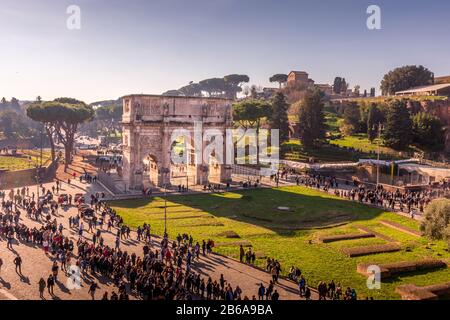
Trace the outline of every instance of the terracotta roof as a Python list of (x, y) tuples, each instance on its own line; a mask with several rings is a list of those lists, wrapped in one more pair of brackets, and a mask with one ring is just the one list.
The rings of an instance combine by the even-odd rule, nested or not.
[(304, 71), (290, 71), (289, 74), (292, 73), (306, 75), (308, 75), (308, 73)]

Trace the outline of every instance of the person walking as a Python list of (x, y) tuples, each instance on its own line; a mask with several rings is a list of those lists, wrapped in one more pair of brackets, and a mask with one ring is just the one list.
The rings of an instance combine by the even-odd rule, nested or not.
[(306, 286), (305, 292), (304, 296), (306, 300), (311, 300), (311, 292), (309, 286)]
[(93, 282), (90, 286), (88, 293), (90, 293), (90, 294), (92, 298), (92, 300), (95, 300), (95, 292), (97, 288), (99, 288), (96, 282)]
[(263, 284), (264, 283), (261, 283), (259, 288), (258, 291), (258, 300), (264, 300), (265, 292), (266, 289), (265, 288)]
[(52, 275), (50, 274), (48, 278), (47, 279), (47, 289), (49, 293), (49, 294), (53, 296), (54, 295), (53, 290), (54, 285), (55, 283)]
[(12, 244), (13, 242), (14, 236), (12, 231), (9, 231), (7, 234), (7, 249), (13, 250)]
[(278, 294), (277, 290), (275, 290), (271, 297), (271, 300), (274, 301), (278, 301), (279, 299), (279, 292)]
[(41, 277), (38, 283), (40, 296), (41, 299), (44, 299), (44, 292), (46, 287), (46, 283), (44, 279)]
[(240, 262), (243, 263), (243, 259), (245, 255), (245, 253), (242, 243), (240, 246), (240, 252), (239, 256), (240, 258)]
[(17, 255), (15, 259), (14, 260), (15, 267), (16, 273), (18, 273), (20, 276), (22, 273), (21, 269), (22, 261), (22, 260), (20, 256), (21, 255)]
[(54, 261), (51, 269), (54, 280), (54, 282), (57, 282), (57, 278), (59, 269), (59, 267), (56, 261)]

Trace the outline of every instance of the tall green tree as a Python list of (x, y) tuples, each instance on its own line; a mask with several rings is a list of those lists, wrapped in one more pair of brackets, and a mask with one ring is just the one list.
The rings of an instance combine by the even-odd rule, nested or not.
[(383, 135), (384, 144), (387, 146), (397, 150), (404, 150), (412, 141), (413, 134), (412, 133), (412, 121), (409, 112), (407, 108), (407, 102), (404, 100), (395, 100), (390, 102), (387, 109), (386, 120)]
[(342, 91), (342, 86), (343, 82), (341, 81), (344, 80), (340, 77), (335, 77), (333, 87), (333, 92), (336, 94), (340, 94)]
[(428, 151), (443, 151), (445, 144), (445, 138), (444, 131), (442, 123), (439, 118), (430, 114), (424, 112), (420, 112), (412, 117), (413, 125), (413, 142), (420, 147)]
[(428, 85), (434, 84), (434, 73), (429, 70), (423, 66), (408, 65), (406, 66), (400, 67), (388, 72), (383, 78), (381, 85), (381, 90), (383, 95), (394, 95), (396, 92), (409, 89), (413, 87)]
[(209, 97), (218, 97), (223, 96), (225, 89), (226, 91), (226, 87), (225, 80), (222, 78), (211, 78), (200, 81), (199, 83), (201, 90), (207, 92)]
[(59, 98), (49, 102), (35, 103), (29, 106), (27, 110), (27, 114), (32, 119), (43, 123), (52, 147), (52, 157), (54, 157), (54, 138), (57, 137), (60, 142), (64, 145), (65, 151), (65, 170), (72, 161), (72, 155), (74, 147), (75, 137), (78, 127), (81, 124), (92, 119), (94, 112), (92, 108), (88, 106), (83, 102), (72, 98)]
[(350, 102), (349, 104), (344, 107), (343, 113), (343, 117), (344, 119), (340, 128), (342, 132), (346, 135), (351, 135), (356, 133), (360, 131), (360, 122), (361, 118), (360, 109), (357, 103), (353, 102)]
[(376, 104), (372, 103), (369, 107), (368, 109), (367, 116), (367, 132), (369, 140), (372, 142), (377, 138), (378, 130), (378, 125), (383, 122), (384, 122), (384, 118), (383, 114)]
[(38, 102), (30, 105), (27, 109), (27, 116), (33, 120), (42, 123), (48, 139), (51, 149), (51, 157), (53, 161), (56, 157), (55, 146), (55, 136), (56, 124), (59, 113), (57, 109), (53, 108), (53, 103), (46, 102), (42, 103)]
[(203, 95), (202, 94), (202, 88), (200, 84), (196, 83), (190, 83), (190, 84), (179, 89), (185, 96), (191, 96), (195, 97)]
[(324, 105), (324, 95), (322, 91), (316, 88), (314, 89), (307, 90), (299, 108), (299, 137), (305, 147), (313, 146), (325, 140), (326, 127), (325, 123), (325, 119), (323, 111)]
[(224, 76), (225, 88), (225, 93), (228, 99), (236, 99), (238, 93), (242, 91), (242, 86), (244, 83), (248, 83), (250, 79), (247, 75), (239, 74), (232, 74)]
[(270, 125), (272, 129), (278, 129), (279, 131), (280, 144), (288, 140), (289, 138), (289, 129), (288, 112), (289, 106), (283, 93), (277, 92), (272, 99), (272, 113), (270, 117)]
[(341, 93), (346, 93), (349, 87), (349, 83), (346, 82), (345, 78), (342, 78), (341, 85)]
[[(267, 102), (263, 100), (248, 99), (237, 103), (233, 104), (233, 119), (238, 126), (244, 129), (254, 128), (256, 132), (257, 146), (257, 158), (256, 160), (259, 164), (259, 145), (258, 141), (259, 137), (259, 132), (261, 127), (262, 121), (271, 117), (272, 113), (272, 106)], [(238, 137), (238, 141), (243, 138), (242, 137)]]
[(288, 75), (286, 74), (276, 74), (272, 76), (269, 79), (270, 82), (278, 82), (279, 84), (279, 88), (281, 88), (282, 84), (286, 82), (288, 78)]

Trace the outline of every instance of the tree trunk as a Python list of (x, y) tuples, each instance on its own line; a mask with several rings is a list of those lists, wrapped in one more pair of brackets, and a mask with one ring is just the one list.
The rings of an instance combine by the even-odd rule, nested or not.
[(68, 146), (66, 144), (65, 147), (65, 156), (64, 171), (67, 172), (68, 166), (71, 161), (71, 152)]
[(66, 142), (65, 149), (66, 159), (65, 166), (66, 170), (67, 168), (72, 162), (72, 155), (74, 143), (74, 136), (73, 138), (74, 133), (73, 131), (73, 133), (69, 133)]
[(52, 130), (50, 128), (46, 126), (45, 129), (47, 133), (49, 140), (49, 141), (51, 148), (51, 157), (52, 161), (54, 161), (56, 157), (55, 150), (55, 146), (53, 138)]

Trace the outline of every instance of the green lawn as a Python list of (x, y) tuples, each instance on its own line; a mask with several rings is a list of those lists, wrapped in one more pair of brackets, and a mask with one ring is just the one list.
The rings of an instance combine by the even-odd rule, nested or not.
[[(430, 272), (409, 274), (383, 282), (381, 290), (367, 290), (366, 279), (355, 271), (358, 262), (369, 262), (378, 263), (429, 258), (450, 258), (445, 242), (436, 242), (427, 250), (428, 239), (414, 237), (381, 225), (377, 221), (381, 219), (394, 221), (410, 228), (418, 229), (417, 222), (398, 215), (337, 198), (331, 195), (303, 187), (285, 187), (277, 189), (262, 189), (216, 194), (173, 196), (167, 198), (168, 210), (168, 233), (171, 238), (175, 238), (178, 233), (191, 233), (196, 241), (210, 238), (215, 241), (217, 252), (237, 258), (239, 245), (251, 246), (257, 253), (257, 264), (261, 266), (265, 265), (265, 257), (273, 257), (281, 261), (284, 273), (293, 265), (299, 266), (312, 286), (316, 287), (319, 280), (331, 280), (340, 281), (342, 285), (356, 288), (360, 297), (372, 296), (376, 299), (394, 299), (400, 297), (394, 292), (396, 285), (410, 283), (425, 285), (448, 281), (450, 277), (450, 268)], [(388, 243), (385, 239), (376, 238), (360, 239), (323, 244), (316, 240), (322, 235), (353, 233), (359, 232), (358, 226), (368, 227), (401, 243), (403, 250), (399, 252), (373, 255), (355, 258), (348, 258), (339, 251), (345, 247)], [(111, 204), (131, 227), (137, 227), (145, 222), (150, 223), (154, 232), (161, 235), (164, 227), (164, 199), (156, 197), (150, 200), (133, 200), (112, 202)], [(226, 234), (231, 231), (237, 233), (241, 238), (226, 238)], [(286, 206), (290, 208), (289, 212), (277, 210), (277, 206)]]
[[(367, 134), (356, 134), (352, 136), (345, 136), (341, 138), (335, 139), (330, 140), (330, 144), (332, 144), (342, 148), (351, 148), (362, 154), (364, 154), (371, 158), (377, 157), (376, 156), (378, 148), (378, 138), (372, 142), (368, 139)], [(392, 159), (401, 159), (402, 157), (400, 153), (390, 148), (386, 147), (381, 144), (380, 147), (380, 158), (383, 159), (387, 158)]]
[[(378, 147), (377, 140), (370, 142), (366, 134), (354, 134), (356, 135), (329, 139), (329, 144), (324, 144), (319, 148), (305, 148), (298, 139), (292, 139), (286, 142), (282, 145), (282, 149), (284, 152), (284, 158), (288, 160), (297, 161), (307, 161), (310, 157), (314, 158), (316, 162), (334, 162), (357, 161), (362, 158), (371, 159), (376, 159)], [(402, 154), (390, 148), (380, 145), (380, 159), (396, 160), (405, 158), (407, 154)], [(415, 150), (411, 147), (408, 151), (411, 152)]]
[[(18, 170), (22, 170), (26, 169), (33, 168), (40, 165), (40, 150), (24, 150), (19, 152), (18, 156), (8, 156), (0, 155), (0, 169), (13, 171)], [(42, 162), (43, 166), (49, 165), (51, 160), (51, 156), (50, 151), (43, 151), (43, 155)]]
[(306, 162), (312, 157), (315, 162), (342, 162), (357, 161), (364, 156), (370, 157), (370, 154), (362, 153), (335, 145), (331, 144), (324, 144), (318, 148), (306, 147), (297, 139), (292, 139), (282, 144), (282, 155), (284, 159), (294, 161), (301, 161)]

